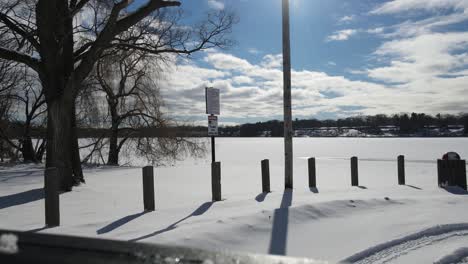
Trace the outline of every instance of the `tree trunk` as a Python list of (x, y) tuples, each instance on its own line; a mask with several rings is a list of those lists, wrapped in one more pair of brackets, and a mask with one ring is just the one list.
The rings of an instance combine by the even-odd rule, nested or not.
[(71, 145), (72, 151), (71, 156), (72, 154), (72, 161), (71, 159), (72, 165), (72, 169), (74, 177), (74, 184), (77, 185), (81, 183), (85, 183), (84, 176), (82, 170), (81, 163), (81, 159), (79, 151), (78, 137), (77, 135), (76, 114), (76, 109), (75, 104), (74, 102), (72, 107), (71, 122)]
[(71, 138), (72, 134), (71, 117), (73, 101), (72, 99), (67, 99), (67, 97), (62, 95), (48, 102), (47, 146), (46, 167), (55, 167), (59, 170), (59, 174), (61, 179), (60, 189), (63, 191), (71, 191), (72, 187), (74, 183), (72, 173), (72, 166), (71, 161), (72, 149)]
[(30, 136), (25, 136), (21, 141), (21, 148), (20, 150), (23, 158), (23, 162), (37, 162), (36, 155), (33, 145), (32, 140)]
[(107, 164), (110, 165), (116, 165), (116, 167), (119, 163), (119, 158), (118, 139), (118, 129), (113, 127), (111, 130), (110, 140), (109, 151), (108, 160)]
[(46, 143), (46, 139), (44, 139), (46, 138), (42, 139), (41, 145), (39, 147), (36, 151), (36, 160), (41, 163), (42, 163), (44, 154), (45, 153)]
[(112, 126), (111, 129), (111, 133), (109, 141), (110, 141), (109, 148), (108, 160), (107, 164), (109, 165), (113, 165), (117, 166), (119, 163), (119, 153), (120, 149), (118, 147), (118, 130), (119, 124), (117, 110), (118, 101), (113, 97), (109, 97), (108, 102), (110, 110)]

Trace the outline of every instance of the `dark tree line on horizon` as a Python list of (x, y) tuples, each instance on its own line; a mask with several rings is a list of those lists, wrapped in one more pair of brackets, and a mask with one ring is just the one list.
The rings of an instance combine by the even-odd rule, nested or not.
[[(383, 114), (364, 116), (358, 116), (336, 119), (328, 119), (324, 120), (314, 119), (295, 119), (293, 122), (293, 127), (295, 130), (302, 129), (333, 127), (339, 128), (352, 127), (365, 127), (366, 131), (379, 133), (381, 127), (389, 126), (393, 126), (397, 128), (400, 135), (407, 135), (415, 133), (429, 127), (446, 128), (449, 126), (463, 126), (465, 129), (465, 134), (468, 130), (468, 113), (461, 113), (457, 115), (445, 114), (430, 115), (421, 113), (401, 114), (387, 115)], [(254, 137), (259, 136), (266, 131), (273, 137), (283, 137), (283, 121), (271, 120), (269, 121), (245, 124), (220, 128), (221, 133), (226, 136)]]
[[(381, 127), (394, 127), (398, 134), (403, 136), (418, 132), (426, 128), (439, 128), (443, 129), (452, 126), (465, 127), (465, 134), (468, 134), (468, 113), (461, 113), (457, 115), (445, 114), (429, 115), (422, 113), (413, 113), (411, 114), (403, 113), (401, 114), (387, 115), (381, 114), (370, 116), (359, 116), (336, 119), (337, 120), (329, 119), (324, 120), (314, 119), (297, 119), (293, 120), (293, 126), (294, 130), (307, 129), (330, 128), (362, 128), (371, 133), (378, 135)], [(283, 137), (283, 122), (276, 120), (264, 121), (266, 122), (249, 123), (233, 126), (219, 126), (220, 136), (235, 137), (255, 137), (260, 136), (266, 131), (273, 137)], [(147, 137), (170, 137), (175, 135), (179, 137), (206, 137), (207, 131), (207, 126), (201, 126), (179, 125), (181, 126), (165, 127), (163, 128), (155, 126), (142, 127), (133, 131), (132, 137), (136, 138)], [(112, 138), (112, 129), (89, 127), (78, 127), (78, 136), (81, 138), (101, 137), (108, 138)], [(9, 124), (11, 137), (22, 136), (25, 124), (21, 121), (16, 121)], [(36, 138), (40, 138), (45, 132), (45, 127), (41, 126), (35, 126), (29, 129), (33, 132), (31, 135)], [(122, 138), (129, 135), (123, 134), (117, 135)]]

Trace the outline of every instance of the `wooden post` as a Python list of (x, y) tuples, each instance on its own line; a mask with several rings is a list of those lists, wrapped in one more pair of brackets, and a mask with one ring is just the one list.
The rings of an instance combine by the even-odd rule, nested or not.
[(401, 185), (405, 185), (405, 159), (403, 155), (399, 155), (398, 158), (398, 184)]
[(270, 175), (269, 164), (269, 160), (267, 159), (261, 161), (262, 180), (262, 192), (265, 193), (269, 193), (270, 191)]
[(283, 97), (284, 119), (284, 140), (285, 174), (285, 189), (293, 189), (293, 135), (292, 120), (291, 97), (291, 68), (290, 45), (290, 31), (289, 8), (289, 0), (282, 0), (282, 25), (283, 63)]
[(154, 182), (154, 171), (153, 166), (147, 166), (143, 168), (143, 194), (144, 210), (147, 211), (154, 211), (155, 209), (155, 203)]
[(351, 160), (351, 180), (352, 186), (359, 186), (358, 175), (358, 158), (356, 157), (352, 157)]
[(221, 201), (221, 162), (213, 162), (211, 167), (212, 171), (212, 201)]
[(308, 161), (308, 168), (309, 184), (309, 188), (316, 188), (316, 169), (315, 158), (309, 158)]
[(60, 225), (60, 216), (59, 195), (60, 181), (59, 170), (54, 167), (50, 167), (45, 170), (45, 181), (44, 185), (45, 197), (45, 223), (47, 227), (54, 227)]

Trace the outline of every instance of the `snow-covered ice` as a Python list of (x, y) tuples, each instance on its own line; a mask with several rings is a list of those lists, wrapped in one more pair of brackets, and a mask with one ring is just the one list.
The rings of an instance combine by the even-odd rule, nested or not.
[[(171, 244), (202, 248), (278, 254), (318, 259), (332, 262), (345, 261), (364, 263), (424, 263), (438, 261), (445, 264), (450, 257), (463, 261), (467, 258), (468, 232), (468, 195), (460, 189), (441, 189), (437, 187), (437, 158), (447, 151), (456, 151), (463, 157), (468, 157), (468, 139), (454, 138), (359, 139), (355, 138), (294, 138), (294, 191), (283, 191), (283, 139), (251, 138), (218, 138), (217, 143), (217, 159), (222, 162), (222, 180), (223, 202), (211, 203), (210, 156), (203, 159), (187, 159), (172, 166), (155, 168), (156, 212), (143, 212), (141, 168), (135, 167), (118, 168), (114, 167), (89, 168), (84, 171), (88, 183), (60, 196), (61, 227), (44, 229), (43, 175), (39, 165), (24, 165), (0, 168), (0, 228), (64, 234), (154, 243)], [(260, 160), (270, 158), (271, 185), (272, 193), (261, 194)], [(307, 188), (307, 157), (317, 157), (317, 190)], [(350, 187), (350, 156), (359, 156), (359, 187)], [(401, 154), (406, 156), (406, 186), (398, 186), (396, 158)], [(134, 164), (143, 165), (141, 161), (133, 160)]]

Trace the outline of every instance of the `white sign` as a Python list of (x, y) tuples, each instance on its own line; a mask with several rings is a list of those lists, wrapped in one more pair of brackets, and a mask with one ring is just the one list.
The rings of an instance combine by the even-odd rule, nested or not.
[(208, 117), (208, 136), (218, 136), (218, 120), (217, 116), (211, 115), (209, 116)]
[(206, 112), (207, 114), (218, 115), (220, 114), (220, 98), (219, 89), (213, 88), (208, 88), (207, 86), (206, 91)]

